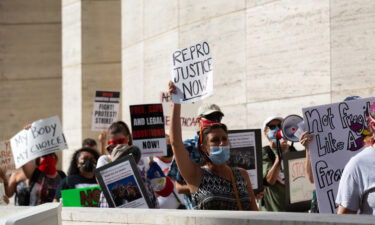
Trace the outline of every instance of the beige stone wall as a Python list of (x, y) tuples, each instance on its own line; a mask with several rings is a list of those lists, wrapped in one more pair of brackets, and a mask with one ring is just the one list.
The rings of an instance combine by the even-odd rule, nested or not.
[(20, 130), (26, 124), (39, 119), (57, 115), (61, 118), (61, 104), (62, 100), (61, 75), (61, 2), (57, 0), (0, 0), (0, 106), (0, 121), (1, 127), (0, 140), (9, 139)]
[(338, 101), (349, 95), (374, 96), (375, 90), (370, 81), (374, 70), (373, 61), (375, 53), (374, 28), (375, 1), (356, 1), (354, 5), (350, 1), (330, 0), (211, 0), (207, 1), (185, 0), (154, 1), (122, 0), (122, 37), (123, 93), (123, 117), (127, 119), (128, 104), (160, 101), (156, 94), (165, 89), (170, 76), (171, 53), (175, 50), (205, 39), (210, 43), (214, 60), (214, 88), (215, 94), (203, 102), (214, 102), (220, 105), (226, 115), (224, 121), (232, 129), (259, 128), (266, 117), (277, 114), (283, 116), (291, 114), (302, 114), (301, 108)]

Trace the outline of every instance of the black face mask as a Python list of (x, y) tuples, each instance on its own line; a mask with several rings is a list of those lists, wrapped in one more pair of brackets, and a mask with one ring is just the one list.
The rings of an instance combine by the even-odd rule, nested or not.
[(83, 171), (88, 172), (93, 172), (95, 168), (96, 164), (96, 162), (90, 159), (88, 160), (83, 161), (85, 162), (80, 163), (81, 167), (80, 167)]
[(166, 157), (172, 157), (174, 155), (173, 152), (171, 145), (172, 144), (167, 144), (167, 153)]

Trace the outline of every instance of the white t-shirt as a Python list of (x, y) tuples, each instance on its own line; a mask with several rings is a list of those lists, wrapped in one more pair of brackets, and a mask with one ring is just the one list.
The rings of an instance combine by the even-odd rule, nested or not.
[(346, 208), (350, 210), (356, 211), (360, 210), (362, 214), (369, 214), (375, 215), (375, 147), (367, 147), (359, 153), (350, 159), (344, 169), (339, 185), (336, 203), (341, 205)]

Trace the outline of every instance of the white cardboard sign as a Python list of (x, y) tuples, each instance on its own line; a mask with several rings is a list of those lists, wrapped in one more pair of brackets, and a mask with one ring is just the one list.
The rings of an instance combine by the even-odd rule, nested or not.
[(175, 51), (172, 55), (172, 79), (176, 87), (177, 93), (172, 96), (172, 101), (179, 104), (184, 103), (192, 103), (208, 97), (213, 94), (213, 70), (212, 59), (209, 44), (205, 40), (194, 45)]
[(311, 107), (303, 109), (304, 121), (307, 131), (315, 136), (309, 145), (311, 161), (320, 212), (325, 213), (336, 213), (338, 206), (335, 202), (340, 179), (344, 168), (349, 159), (361, 151), (364, 147), (364, 143), (362, 133), (367, 127), (366, 117), (369, 113), (370, 105), (375, 99), (375, 98), (369, 98)]
[(38, 157), (55, 152), (68, 148), (65, 137), (62, 131), (62, 127), (59, 118), (56, 116), (40, 120), (33, 122), (31, 128), (27, 130), (23, 130), (10, 139), (11, 145), (14, 161), (17, 169), (26, 163)]

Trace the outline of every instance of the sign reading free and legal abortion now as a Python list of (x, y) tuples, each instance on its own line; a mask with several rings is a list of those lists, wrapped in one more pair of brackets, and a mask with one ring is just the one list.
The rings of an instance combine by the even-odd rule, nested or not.
[(142, 157), (155, 156), (163, 156), (167, 155), (165, 133), (164, 121), (163, 110), (162, 104), (149, 104), (145, 105), (134, 105), (130, 106), (131, 121), (132, 129), (133, 144), (140, 148), (142, 152)]

